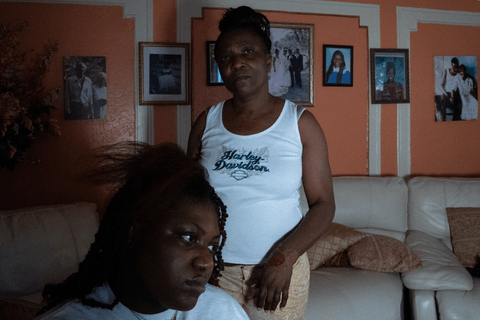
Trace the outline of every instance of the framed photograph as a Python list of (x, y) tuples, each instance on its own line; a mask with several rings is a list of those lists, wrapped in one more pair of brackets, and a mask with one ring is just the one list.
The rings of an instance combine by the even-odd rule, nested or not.
[(190, 104), (191, 100), (191, 78), (190, 55), (190, 43), (169, 43), (147, 42), (139, 42), (139, 71), (140, 105)]
[(224, 84), (220, 74), (218, 66), (215, 59), (215, 41), (207, 41), (206, 44), (207, 69), (207, 86), (223, 86)]
[(100, 56), (65, 56), (63, 60), (64, 77), (65, 116), (65, 120), (85, 120), (106, 119), (107, 115), (107, 85), (106, 62), (106, 57)]
[(410, 99), (409, 90), (409, 54), (408, 49), (370, 49), (371, 90), (371, 94), (372, 104), (384, 104), (409, 103)]
[(323, 86), (353, 86), (353, 46), (331, 45), (323, 44)]
[(470, 120), (478, 120), (478, 77), (477, 56), (434, 56), (435, 98), (435, 120), (438, 122), (447, 121)]
[(269, 90), (272, 95), (281, 97), (289, 100), (299, 105), (310, 106), (314, 106), (314, 83), (313, 64), (314, 60), (313, 43), (313, 39), (314, 25), (308, 24), (271, 23), (272, 57), (272, 64), (271, 71), (269, 75)]

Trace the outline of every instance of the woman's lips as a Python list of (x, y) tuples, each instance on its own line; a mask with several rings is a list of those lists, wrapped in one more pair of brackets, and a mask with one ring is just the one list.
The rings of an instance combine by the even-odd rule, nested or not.
[(199, 294), (202, 294), (206, 290), (205, 286), (206, 286), (208, 280), (203, 278), (201, 279), (199, 279), (187, 280), (186, 283), (188, 287)]

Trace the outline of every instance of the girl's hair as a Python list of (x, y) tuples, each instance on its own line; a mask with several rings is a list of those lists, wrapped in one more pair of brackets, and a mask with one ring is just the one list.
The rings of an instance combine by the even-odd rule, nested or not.
[(174, 212), (186, 201), (206, 201), (212, 204), (218, 216), (221, 243), (214, 251), (214, 269), (210, 280), (211, 284), (216, 282), (223, 267), (222, 250), (226, 238), (225, 225), (227, 215), (225, 206), (207, 180), (207, 173), (199, 163), (187, 156), (177, 144), (169, 143), (154, 146), (137, 142), (124, 142), (101, 148), (96, 155), (97, 165), (87, 174), (87, 178), (92, 179), (97, 184), (111, 183), (119, 189), (111, 200), (101, 221), (95, 240), (77, 272), (71, 275), (62, 283), (56, 285), (48, 284), (44, 287), (43, 296), (48, 304), (39, 313), (43, 313), (64, 300), (71, 298), (78, 298), (86, 305), (111, 309), (118, 303), (117, 299), (111, 304), (105, 304), (86, 297), (93, 289), (122, 274), (122, 262), (131, 243), (130, 231), (135, 225), (137, 233), (152, 227), (160, 215)]
[(231, 8), (226, 11), (222, 19), (219, 23), (219, 29), (221, 33), (217, 39), (217, 41), (230, 31), (240, 29), (246, 29), (254, 31), (262, 40), (267, 53), (270, 53), (272, 44), (270, 37), (270, 24), (266, 16), (258, 12), (247, 6), (241, 6), (237, 8)]
[(346, 65), (343, 53), (339, 50), (336, 50), (333, 54), (331, 59), (331, 63), (328, 70), (326, 75), (327, 81), (333, 71), (334, 65), (334, 60), (337, 55), (341, 56), (342, 62), (339, 68), (339, 72), (337, 74), (335, 83), (342, 83), (343, 77), (343, 71)]

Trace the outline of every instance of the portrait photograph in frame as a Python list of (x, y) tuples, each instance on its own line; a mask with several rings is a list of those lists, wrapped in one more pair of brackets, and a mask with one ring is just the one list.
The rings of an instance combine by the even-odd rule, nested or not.
[(220, 73), (218, 66), (215, 59), (215, 41), (207, 41), (206, 44), (207, 69), (207, 86), (223, 86), (224, 84), (222, 79)]
[(409, 103), (410, 99), (409, 84), (409, 53), (408, 49), (370, 49), (371, 88), (371, 94), (372, 104), (386, 104)]
[(476, 56), (434, 56), (435, 101), (435, 120), (438, 122), (449, 121), (472, 120), (478, 120), (478, 69)]
[(139, 93), (140, 105), (190, 104), (191, 96), (191, 84), (190, 47), (190, 43), (171, 43), (149, 42), (139, 42)]
[(310, 24), (301, 24), (283, 23), (271, 22), (271, 33), (272, 47), (271, 51), (272, 59), (272, 64), (269, 76), (269, 90), (271, 94), (307, 107), (314, 105), (314, 96), (313, 89), (314, 85), (313, 64), (314, 57), (313, 48), (314, 26)]
[(102, 56), (64, 56), (63, 63), (64, 79), (65, 89), (64, 93), (65, 101), (65, 120), (99, 120), (107, 118), (107, 84), (106, 57)]
[(353, 46), (331, 45), (323, 44), (323, 86), (353, 86)]

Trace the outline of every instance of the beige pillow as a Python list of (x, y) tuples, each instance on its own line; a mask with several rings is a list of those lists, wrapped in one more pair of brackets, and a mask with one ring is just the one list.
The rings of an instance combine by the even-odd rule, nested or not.
[(30, 320), (35, 318), (38, 311), (41, 311), (42, 305), (37, 304), (30, 302), (18, 299), (7, 299), (0, 301), (0, 319), (5, 320)]
[(475, 268), (477, 261), (477, 254), (480, 253), (480, 208), (468, 207), (462, 207), (460, 208), (446, 208), (450, 231), (453, 251), (464, 267)]
[(311, 248), (307, 250), (311, 270), (318, 268), (323, 263), (338, 253), (343, 251), (353, 244), (366, 236), (366, 234), (355, 230), (352, 228), (336, 223), (332, 223), (330, 227), (327, 231)]
[(349, 262), (348, 257), (348, 249), (338, 253), (323, 263), (322, 262), (321, 267), (335, 267), (352, 268), (352, 266)]
[(354, 267), (366, 270), (381, 272), (406, 272), (417, 268), (422, 265), (420, 258), (402, 242), (394, 238), (388, 236), (372, 234), (368, 234), (367, 236), (350, 247), (347, 251), (350, 264)]

